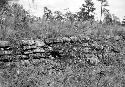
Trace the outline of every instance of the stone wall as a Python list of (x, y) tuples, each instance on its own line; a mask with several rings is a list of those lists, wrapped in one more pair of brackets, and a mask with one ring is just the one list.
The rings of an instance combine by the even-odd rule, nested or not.
[[(19, 44), (15, 47), (12, 46), (9, 41), (0, 41), (0, 61), (5, 62), (18, 61), (22, 60), (39, 59), (43, 58), (46, 59), (59, 60), (67, 62), (72, 62), (70, 61), (71, 59), (73, 63), (78, 62), (85, 60), (92, 64), (94, 63), (95, 64), (103, 60), (107, 55), (108, 54), (114, 54), (119, 53), (121, 52), (117, 49), (113, 48), (113, 46), (112, 44), (108, 44), (109, 42), (103, 40), (103, 39), (97, 40), (90, 38), (87, 37), (81, 38), (74, 36), (76, 37), (71, 36), (73, 37), (65, 37), (57, 39), (52, 38), (50, 39), (45, 39), (44, 41), (40, 40), (21, 40)], [(106, 61), (108, 61), (107, 59)]]

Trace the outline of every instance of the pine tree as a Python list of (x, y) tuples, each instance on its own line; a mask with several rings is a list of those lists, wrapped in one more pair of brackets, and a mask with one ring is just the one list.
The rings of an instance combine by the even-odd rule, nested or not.
[(108, 11), (108, 10), (104, 7), (109, 6), (107, 0), (97, 0), (101, 2), (101, 15), (100, 22), (103, 14), (104, 13)]
[(80, 8), (81, 10), (77, 13), (78, 17), (78, 20), (82, 20), (83, 21), (91, 19), (94, 19), (94, 13), (95, 9), (94, 4), (92, 1), (93, 0), (85, 0), (85, 4), (82, 4), (82, 7)]

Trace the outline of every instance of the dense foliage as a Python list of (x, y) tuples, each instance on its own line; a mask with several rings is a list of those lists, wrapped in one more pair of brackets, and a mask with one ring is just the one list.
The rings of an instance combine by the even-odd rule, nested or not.
[[(0, 50), (0, 86), (3, 87), (120, 87), (124, 87), (125, 83), (125, 75), (124, 77), (125, 69), (125, 61), (124, 57), (125, 51), (125, 28), (119, 24), (115, 22), (109, 21), (111, 22), (110, 26), (104, 23), (101, 24), (94, 20), (94, 17), (91, 13), (95, 10), (93, 2), (90, 0), (86, 0), (86, 4), (83, 4), (81, 9), (80, 14), (74, 14), (70, 12), (63, 14), (59, 11), (53, 13), (45, 6), (45, 13), (43, 17), (44, 18), (40, 18), (32, 16), (26, 11), (23, 8), (23, 7), (17, 4), (10, 5), (6, 5), (6, 9), (1, 11), (4, 13), (0, 15), (0, 29), (1, 33)], [(93, 20), (88, 20), (89, 18)]]
[(83, 21), (91, 19), (94, 19), (94, 9), (95, 11), (94, 2), (93, 4), (92, 0), (85, 0), (85, 4), (82, 4), (81, 11), (79, 11), (77, 15), (78, 15), (78, 20), (83, 20)]

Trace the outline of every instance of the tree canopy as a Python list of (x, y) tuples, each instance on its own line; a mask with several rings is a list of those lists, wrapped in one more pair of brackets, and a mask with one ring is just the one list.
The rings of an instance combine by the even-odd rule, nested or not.
[(95, 10), (94, 3), (93, 4), (92, 0), (85, 0), (85, 4), (82, 4), (82, 7), (81, 7), (79, 12), (77, 13), (78, 17), (78, 20), (83, 20), (84, 21), (90, 19), (94, 19), (94, 14), (93, 14)]

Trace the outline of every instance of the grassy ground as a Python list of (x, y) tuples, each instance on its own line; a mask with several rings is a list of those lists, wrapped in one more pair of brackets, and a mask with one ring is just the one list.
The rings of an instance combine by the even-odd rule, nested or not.
[[(25, 23), (19, 21), (22, 21), (18, 19), (18, 21), (20, 25), (16, 26), (16, 22), (13, 23), (12, 21), (5, 21), (5, 24), (4, 24), (0, 26), (5, 26), (0, 28), (1, 33), (0, 31), (1, 38), (5, 38), (2, 40), (8, 40), (12, 43), (17, 46), (19, 41), (22, 39), (26, 38), (33, 39), (38, 39), (42, 40), (45, 39), (49, 42), (52, 38), (62, 41), (61, 43), (55, 43), (57, 44), (50, 43), (51, 47), (57, 52), (60, 52), (61, 57), (55, 55), (53, 59), (34, 59), (31, 61), (22, 61), (6, 63), (0, 62), (0, 87), (125, 87), (125, 43), (125, 27), (115, 24), (111, 25), (101, 24), (95, 21), (91, 24), (91, 22), (89, 21), (85, 21), (83, 22), (79, 21), (75, 21), (72, 23), (68, 20), (64, 22), (56, 21), (51, 20), (50, 22), (43, 19), (41, 20)], [(11, 20), (15, 21), (14, 17), (11, 17), (7, 16), (6, 20)], [(9, 24), (11, 25), (6, 25), (6, 22)], [(69, 40), (70, 37), (70, 42)]]
[[(93, 25), (80, 24), (78, 29), (73, 31), (70, 31), (71, 27), (69, 30), (64, 28), (60, 29), (61, 30), (57, 33), (58, 30), (53, 32), (48, 33), (48, 38), (51, 37), (55, 38), (56, 37), (68, 37), (75, 36), (79, 37), (79, 38), (81, 42), (75, 42), (75, 40), (74, 39), (74, 43), (58, 44), (54, 44), (52, 45), (53, 49), (57, 50), (59, 51), (63, 49), (63, 55), (64, 55), (62, 60), (60, 60), (61, 62), (55, 60), (45, 59), (36, 60), (35, 58), (32, 62), (26, 61), (15, 62), (7, 63), (0, 63), (0, 79), (1, 87), (124, 87), (125, 85), (125, 77), (124, 72), (125, 74), (125, 69), (124, 46), (124, 27), (112, 25), (108, 26), (94, 23)], [(85, 38), (89, 40), (88, 44), (97, 48), (91, 51), (87, 54), (84, 48), (80, 48), (86, 43), (81, 41)], [(101, 51), (96, 51), (102, 47), (106, 48), (105, 49), (104, 51), (105, 51), (103, 55), (101, 55)], [(99, 52), (98, 56), (94, 54)], [(59, 32), (66, 32), (64, 33), (59, 34)], [(57, 60), (59, 59), (57, 56)]]

